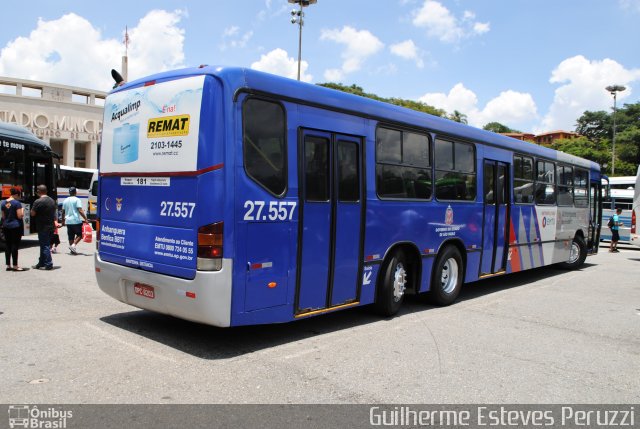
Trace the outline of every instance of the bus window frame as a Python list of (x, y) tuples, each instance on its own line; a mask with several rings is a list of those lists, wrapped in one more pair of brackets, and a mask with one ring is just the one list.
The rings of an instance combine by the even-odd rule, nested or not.
[[(241, 128), (241, 140), (242, 162), (243, 170), (247, 177), (261, 189), (278, 199), (283, 199), (287, 196), (289, 187), (289, 177), (288, 170), (289, 166), (288, 159), (289, 155), (288, 128), (288, 110), (281, 100), (264, 96), (248, 95), (240, 102)], [(252, 100), (257, 100), (270, 103), (277, 105), (281, 108), (283, 115), (283, 135), (284, 139), (283, 150), (283, 164), (282, 168), (284, 172), (284, 188), (281, 194), (277, 194), (273, 192), (251, 174), (247, 169), (245, 153), (245, 116), (244, 111), (246, 103)]]
[[(432, 133), (425, 130), (405, 127), (379, 122), (376, 126), (374, 133), (374, 162), (375, 190), (377, 198), (382, 201), (430, 202), (434, 200), (434, 195), (435, 191), (434, 186), (434, 139)], [(430, 198), (413, 198), (408, 196), (404, 197), (391, 197), (380, 194), (378, 183), (378, 166), (388, 166), (418, 170), (428, 170), (431, 176), (431, 187)], [(426, 167), (404, 162), (404, 133), (411, 133), (426, 137), (428, 146), (429, 166)], [(381, 128), (392, 131), (396, 131), (400, 133), (400, 162), (384, 161), (379, 161), (378, 156), (378, 133)]]

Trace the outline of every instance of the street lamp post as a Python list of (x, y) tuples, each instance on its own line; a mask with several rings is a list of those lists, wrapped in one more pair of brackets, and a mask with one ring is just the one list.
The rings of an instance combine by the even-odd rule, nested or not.
[(297, 80), (300, 80), (301, 74), (301, 58), (302, 36), (302, 27), (304, 23), (304, 18), (303, 7), (306, 7), (317, 2), (317, 0), (288, 0), (289, 3), (294, 4), (299, 4), (300, 9), (298, 11), (294, 10), (290, 11), (292, 16), (291, 21), (292, 24), (298, 24), (299, 28), (298, 58)]
[(612, 85), (605, 88), (608, 92), (610, 92), (613, 97), (614, 101), (613, 118), (613, 129), (612, 154), (611, 175), (613, 176), (615, 172), (615, 152), (616, 130), (616, 109), (617, 93), (626, 90), (626, 87), (619, 85)]

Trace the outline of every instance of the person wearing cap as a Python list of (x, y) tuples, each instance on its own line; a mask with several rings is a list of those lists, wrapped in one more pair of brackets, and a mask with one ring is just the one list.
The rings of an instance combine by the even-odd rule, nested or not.
[(63, 226), (66, 226), (68, 235), (70, 253), (74, 255), (78, 254), (76, 245), (82, 240), (82, 224), (88, 221), (87, 217), (83, 210), (81, 200), (76, 195), (77, 191), (75, 187), (69, 187), (69, 197), (65, 199), (62, 205), (62, 218)]

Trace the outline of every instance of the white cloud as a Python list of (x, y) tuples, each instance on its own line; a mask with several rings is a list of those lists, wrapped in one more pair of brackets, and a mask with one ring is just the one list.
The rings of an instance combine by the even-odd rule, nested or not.
[(473, 28), (474, 33), (478, 34), (482, 34), (486, 33), (490, 31), (490, 24), (488, 23), (483, 23), (478, 22), (474, 23)]
[(475, 21), (476, 16), (474, 12), (465, 10), (461, 19), (456, 18), (451, 11), (439, 2), (434, 0), (425, 0), (421, 8), (414, 11), (413, 22), (414, 26), (426, 28), (427, 34), (430, 37), (436, 38), (445, 43), (455, 43), (460, 41), (465, 38), (486, 33), (490, 30), (490, 24)]
[(630, 10), (634, 12), (640, 13), (640, 1), (638, 0), (619, 0), (619, 2), (622, 8), (626, 10)]
[(130, 31), (131, 41), (129, 51), (129, 81), (146, 75), (184, 66), (184, 30), (177, 26), (185, 12), (177, 10), (173, 12), (161, 10), (153, 10), (140, 20), (137, 26)]
[(562, 85), (556, 89), (553, 102), (537, 131), (549, 131), (558, 129), (571, 130), (575, 128), (575, 121), (587, 110), (609, 110), (612, 105), (612, 97), (604, 88), (609, 85), (618, 84), (626, 86), (627, 90), (617, 95), (619, 105), (632, 95), (632, 83), (640, 80), (640, 69), (625, 70), (624, 66), (613, 60), (609, 59), (591, 61), (583, 56), (579, 55), (562, 61), (552, 72), (550, 83)]
[(417, 68), (424, 68), (424, 62), (422, 58), (422, 54), (418, 48), (413, 41), (410, 39), (390, 46), (390, 50), (392, 54), (396, 55), (402, 58), (415, 61)]
[(222, 36), (223, 40), (219, 48), (223, 51), (230, 48), (233, 49), (240, 49), (245, 48), (249, 41), (253, 36), (253, 31), (248, 31), (241, 35), (240, 34), (240, 28), (237, 26), (232, 26), (224, 29)]
[[(296, 59), (289, 57), (287, 52), (281, 48), (277, 48), (261, 56), (260, 60), (251, 64), (251, 68), (257, 70), (266, 72), (286, 77), (293, 79), (297, 79), (297, 70), (298, 64)], [(313, 77), (309, 74), (305, 74), (308, 68), (308, 64), (304, 59), (301, 63), (301, 81), (310, 82)]]
[(536, 105), (531, 95), (510, 90), (505, 91), (488, 102), (482, 110), (478, 106), (478, 99), (475, 93), (465, 87), (462, 83), (458, 83), (447, 93), (428, 93), (418, 99), (437, 108), (445, 109), (449, 114), (456, 110), (467, 115), (469, 124), (478, 127), (482, 127), (488, 123), (494, 121), (499, 122), (512, 128), (516, 128), (529, 127), (531, 123), (537, 119), (537, 110)]
[[(10, 76), (102, 90), (109, 90), (114, 85), (109, 73), (111, 68), (120, 69), (124, 48), (122, 40), (103, 38), (99, 29), (95, 27), (86, 19), (73, 13), (69, 13), (56, 20), (47, 21), (40, 19), (35, 29), (27, 36), (21, 36), (11, 41), (0, 50), (0, 75)], [(129, 80), (151, 73), (182, 66), (184, 59), (183, 47), (184, 31), (177, 26), (184, 12), (178, 11), (171, 12), (155, 10), (150, 12), (138, 22), (137, 26), (129, 30), (130, 39), (129, 52)]]
[(340, 69), (332, 69), (326, 70), (324, 75), (325, 79), (333, 81), (341, 80), (345, 75), (359, 70), (366, 59), (382, 49), (384, 45), (379, 39), (367, 30), (357, 30), (349, 26), (345, 26), (340, 30), (336, 29), (328, 30), (322, 30), (320, 40), (330, 40), (346, 46), (341, 55), (343, 63)]

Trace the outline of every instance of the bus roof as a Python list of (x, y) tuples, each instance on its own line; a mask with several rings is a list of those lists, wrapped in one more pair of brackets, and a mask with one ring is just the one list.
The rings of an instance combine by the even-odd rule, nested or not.
[(224, 83), (226, 95), (231, 98), (242, 92), (252, 92), (277, 95), (295, 102), (329, 108), (358, 116), (371, 118), (385, 122), (404, 124), (429, 130), (437, 130), (445, 135), (485, 143), (512, 151), (534, 155), (577, 165), (596, 171), (600, 171), (600, 167), (597, 163), (559, 151), (509, 137), (410, 109), (324, 87), (274, 75), (247, 68), (212, 66), (203, 66), (165, 72), (136, 80), (117, 88), (112, 92), (117, 92), (131, 88), (141, 86), (150, 81), (160, 82), (185, 77), (206, 74), (215, 76)]
[(51, 149), (48, 145), (29, 130), (25, 128), (12, 123), (0, 122), (0, 136), (3, 136), (11, 138), (18, 139), (23, 143), (29, 144), (34, 146), (38, 146), (42, 149), (46, 151), (50, 151)]

